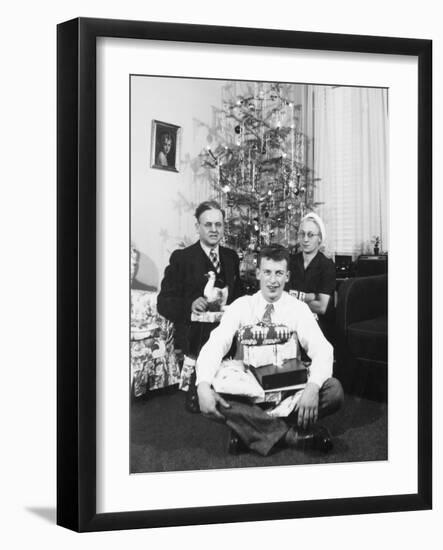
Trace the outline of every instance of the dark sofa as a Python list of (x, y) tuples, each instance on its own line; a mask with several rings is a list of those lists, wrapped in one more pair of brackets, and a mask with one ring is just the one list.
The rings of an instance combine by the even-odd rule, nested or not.
[(388, 274), (373, 276), (352, 278), (344, 281), (338, 289), (338, 294), (336, 315), (337, 331), (336, 354), (337, 360), (335, 374), (341, 381), (346, 391), (367, 397), (386, 401), (387, 393), (388, 328)]

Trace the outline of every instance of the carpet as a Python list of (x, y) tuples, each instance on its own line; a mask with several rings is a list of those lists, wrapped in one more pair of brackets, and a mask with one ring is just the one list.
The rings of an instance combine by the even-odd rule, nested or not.
[(169, 391), (151, 392), (131, 404), (130, 447), (130, 473), (137, 473), (238, 468), (306, 464), (358, 462), (388, 460), (387, 441), (387, 404), (347, 395), (343, 407), (338, 413), (322, 420), (321, 424), (329, 429), (333, 437), (334, 449), (326, 455), (315, 451), (302, 451), (291, 449), (279, 449), (265, 458), (251, 452), (235, 456), (227, 454), (229, 431), (227, 426), (209, 420), (198, 414), (188, 413), (184, 407), (185, 393), (174, 389)]

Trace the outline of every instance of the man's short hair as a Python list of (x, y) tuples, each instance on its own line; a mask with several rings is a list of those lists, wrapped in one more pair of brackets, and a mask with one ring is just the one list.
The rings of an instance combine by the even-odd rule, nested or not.
[(276, 262), (286, 260), (287, 269), (289, 269), (289, 262), (290, 258), (288, 249), (282, 245), (275, 243), (266, 246), (261, 249), (259, 254), (258, 263), (258, 267), (260, 267), (261, 261), (263, 258), (272, 260)]
[(224, 220), (225, 218), (225, 213), (218, 202), (214, 200), (208, 200), (210, 201), (205, 201), (199, 204), (196, 209), (195, 212), (195, 216), (198, 222), (200, 217), (205, 211), (213, 209), (221, 211)]

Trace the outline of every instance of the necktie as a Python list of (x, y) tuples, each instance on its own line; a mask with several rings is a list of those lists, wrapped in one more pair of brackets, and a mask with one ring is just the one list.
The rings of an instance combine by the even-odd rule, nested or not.
[(210, 252), (210, 259), (217, 273), (220, 273), (220, 264), (217, 253), (216, 252), (214, 249), (211, 249)]
[(274, 306), (272, 303), (268, 303), (270, 304), (267, 304), (265, 309), (264, 314), (262, 319), (263, 323), (269, 324), (273, 323), (272, 322), (271, 316), (274, 310)]

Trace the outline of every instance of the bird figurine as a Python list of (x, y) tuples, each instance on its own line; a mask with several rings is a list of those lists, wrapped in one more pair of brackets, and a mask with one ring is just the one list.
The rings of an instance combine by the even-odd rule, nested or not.
[(216, 282), (216, 276), (215, 272), (211, 271), (207, 274), (208, 280), (204, 288), (203, 295), (207, 299), (208, 303), (208, 311), (222, 311), (227, 302), (228, 294), (228, 287), (226, 286), (223, 288), (219, 288), (215, 286)]

